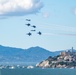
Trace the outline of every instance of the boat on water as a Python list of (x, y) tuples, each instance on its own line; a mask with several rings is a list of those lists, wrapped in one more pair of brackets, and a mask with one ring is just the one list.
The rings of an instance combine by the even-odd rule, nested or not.
[(69, 69), (74, 69), (76, 67), (72, 67)]
[(15, 69), (15, 66), (9, 66), (9, 69)]
[(31, 69), (35, 67), (34, 66), (30, 66), (32, 65), (28, 66), (27, 65), (27, 69)]

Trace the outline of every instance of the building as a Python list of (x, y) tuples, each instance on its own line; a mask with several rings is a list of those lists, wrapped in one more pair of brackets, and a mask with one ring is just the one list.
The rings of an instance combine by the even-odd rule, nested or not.
[(61, 57), (62, 56), (65, 56), (74, 54), (74, 50), (73, 47), (67, 51), (60, 52)]
[(61, 52), (60, 53), (61, 56), (66, 56), (67, 54), (67, 52), (65, 51)]

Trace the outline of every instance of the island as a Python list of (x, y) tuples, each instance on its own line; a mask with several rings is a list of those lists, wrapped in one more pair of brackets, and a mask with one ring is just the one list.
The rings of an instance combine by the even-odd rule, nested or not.
[(49, 56), (46, 60), (41, 61), (40, 63), (36, 64), (36, 67), (47, 68), (76, 68), (76, 52), (72, 50), (74, 49), (72, 48), (71, 50), (65, 51), (60, 52), (60, 54), (56, 56), (52, 57), (53, 56)]

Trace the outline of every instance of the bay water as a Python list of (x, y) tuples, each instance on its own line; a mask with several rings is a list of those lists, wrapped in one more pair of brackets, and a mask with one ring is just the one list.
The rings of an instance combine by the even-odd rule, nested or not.
[(54, 68), (56, 69), (48, 68), (43, 68), (45, 69), (41, 68), (40, 68), (26, 69), (28, 68), (21, 69), (23, 68), (19, 69), (18, 68), (16, 69), (0, 69), (0, 75), (76, 75), (76, 69), (72, 69), (68, 68), (62, 69)]

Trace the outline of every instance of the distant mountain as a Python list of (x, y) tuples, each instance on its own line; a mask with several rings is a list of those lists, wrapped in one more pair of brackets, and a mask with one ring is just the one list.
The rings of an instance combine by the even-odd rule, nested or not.
[(37, 61), (44, 60), (44, 59), (48, 57), (46, 56), (53, 56), (53, 52), (51, 52), (47, 50), (37, 46), (38, 47), (32, 47), (26, 50), (28, 55), (29, 55), (30, 58), (31, 56), (30, 60), (31, 58), (31, 62), (33, 60)]
[(54, 54), (53, 53), (49, 51), (39, 47), (32, 47), (28, 49), (23, 49), (17, 48), (7, 47), (0, 45), (0, 62), (11, 62), (9, 61), (14, 62), (37, 62), (43, 60), (49, 56)]
[(61, 52), (59, 51), (55, 52), (51, 52), (43, 48), (36, 46), (38, 47), (32, 47), (28, 49), (15, 48), (11, 47), (7, 47), (0, 45), (0, 62), (39, 62), (46, 59), (47, 57), (51, 56), (55, 56), (59, 54)]

